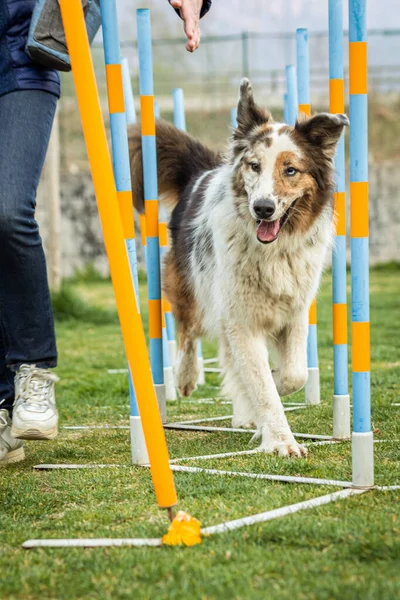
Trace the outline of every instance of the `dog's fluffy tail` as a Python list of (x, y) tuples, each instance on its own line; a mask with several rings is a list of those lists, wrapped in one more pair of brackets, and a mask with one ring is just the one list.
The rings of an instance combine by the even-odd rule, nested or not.
[[(189, 182), (198, 174), (204, 171), (211, 170), (218, 166), (221, 162), (221, 157), (205, 147), (198, 141), (186, 133), (176, 128), (171, 124), (161, 119), (157, 119), (156, 126), (157, 167), (159, 195), (168, 209), (172, 210), (179, 201), (181, 194)], [(144, 197), (142, 159), (142, 146), (140, 125), (136, 124), (128, 128), (129, 147), (133, 196), (135, 207), (139, 212), (144, 212)]]

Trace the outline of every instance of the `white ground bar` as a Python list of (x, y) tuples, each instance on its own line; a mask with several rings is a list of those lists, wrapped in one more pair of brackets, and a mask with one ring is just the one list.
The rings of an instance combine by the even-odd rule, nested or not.
[(202, 529), (203, 535), (212, 535), (218, 533), (223, 533), (246, 526), (271, 520), (285, 516), (290, 515), (305, 509), (314, 508), (327, 504), (331, 502), (349, 497), (353, 495), (358, 495), (363, 493), (368, 490), (346, 489), (291, 505), (235, 520), (230, 521)]
[[(291, 505), (234, 520), (229, 521), (202, 529), (202, 534), (206, 536), (228, 532), (237, 529), (255, 524), (264, 522), (296, 513), (300, 511), (318, 507), (335, 501), (364, 493), (367, 490), (352, 490), (346, 489)], [(161, 538), (145, 538), (109, 539), (105, 538), (95, 539), (48, 539), (28, 540), (21, 546), (26, 549), (31, 549), (41, 547), (49, 547), (53, 548), (62, 547), (76, 547), (91, 548), (117, 546), (121, 547), (125, 546), (140, 547), (158, 547), (162, 546), (162, 542)]]
[(89, 548), (115, 546), (132, 546), (136, 547), (153, 546), (153, 547), (162, 546), (162, 542), (161, 538), (155, 538), (143, 539), (139, 538), (115, 539), (102, 538), (98, 539), (92, 539), (88, 538), (86, 539), (38, 539), (28, 540), (22, 544), (22, 548), (29, 549), (43, 547), (50, 547), (54, 548), (59, 547), (78, 547)]
[[(252, 434), (256, 433), (256, 430), (252, 429), (235, 428), (225, 427), (214, 427), (182, 424), (178, 422), (173, 423), (169, 423), (163, 425), (165, 429), (177, 429), (198, 431), (213, 432), (220, 432), (243, 433)], [(296, 437), (305, 439), (328, 440), (333, 440), (332, 436), (328, 436), (316, 434), (298, 433), (292, 433)]]
[(352, 488), (353, 486), (352, 482), (324, 479), (304, 477), (278, 475), (228, 471), (195, 467), (193, 467), (171, 464), (171, 470), (175, 471), (191, 473), (204, 473), (213, 475), (245, 477), (254, 479), (258, 479), (274, 481), (279, 481), (289, 483), (295, 483), (308, 484), (323, 485), (348, 488)]

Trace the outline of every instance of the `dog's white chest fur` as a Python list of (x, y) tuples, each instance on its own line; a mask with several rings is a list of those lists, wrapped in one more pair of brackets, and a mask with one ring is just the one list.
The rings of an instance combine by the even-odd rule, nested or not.
[(215, 256), (206, 266), (198, 267), (194, 252), (192, 266), (196, 296), (202, 311), (205, 328), (211, 335), (219, 334), (219, 324), (236, 322), (255, 333), (262, 332), (272, 335), (277, 333), (302, 313), (306, 314), (317, 289), (325, 258), (332, 239), (332, 214), (330, 208), (326, 209), (307, 235), (297, 234), (284, 241), (280, 240), (264, 246), (256, 238), (255, 223), (245, 222), (233, 212), (231, 206), (232, 200), (227, 196), (217, 204), (213, 203), (214, 186), (210, 185), (205, 202), (198, 219), (198, 236), (206, 226), (212, 233)]

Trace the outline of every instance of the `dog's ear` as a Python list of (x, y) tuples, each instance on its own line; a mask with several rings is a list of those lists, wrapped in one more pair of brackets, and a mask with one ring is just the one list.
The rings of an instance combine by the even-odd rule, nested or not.
[(313, 117), (297, 121), (295, 127), (295, 131), (299, 133), (309, 144), (320, 149), (326, 157), (333, 158), (336, 148), (338, 142), (345, 126), (349, 125), (349, 121), (346, 115), (342, 114), (338, 114), (320, 113)]
[(257, 125), (261, 125), (272, 121), (271, 114), (257, 105), (254, 100), (252, 89), (249, 79), (244, 78), (241, 82), (240, 87), (240, 93), (237, 111), (237, 128), (234, 133), (234, 137), (240, 137), (246, 134)]

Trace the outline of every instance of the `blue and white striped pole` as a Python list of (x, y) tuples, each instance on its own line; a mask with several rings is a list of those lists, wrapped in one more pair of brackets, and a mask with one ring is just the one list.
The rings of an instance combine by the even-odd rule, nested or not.
[[(173, 328), (169, 335), (172, 336), (176, 346), (175, 337), (175, 331), (174, 322), (171, 310), (171, 305), (162, 294), (162, 327), (163, 347), (164, 369), (164, 377), (166, 397), (167, 400), (176, 400), (176, 392), (172, 360), (176, 360), (176, 350), (170, 346), (168, 335), (167, 322), (168, 317), (169, 327)], [(168, 249), (168, 232), (167, 215), (165, 210), (160, 204), (159, 211), (159, 229), (160, 251), (160, 258), (161, 264)]]
[(352, 472), (352, 480), (355, 487), (369, 487), (374, 485), (373, 433), (371, 427), (370, 355), (369, 271), (368, 178), (368, 88), (366, 6), (366, 0), (349, 0), (349, 79), (350, 101), (350, 214), (351, 248), (352, 310), (352, 373), (353, 395)]
[(159, 227), (158, 186), (157, 175), (156, 136), (154, 109), (154, 97), (150, 11), (146, 9), (137, 9), (140, 101), (141, 113), (143, 170), (146, 225), (147, 249), (148, 300), (149, 312), (150, 354), (151, 368), (162, 420), (166, 422), (166, 403), (163, 364), (162, 315), (160, 262)]
[[(129, 65), (127, 59), (123, 57), (122, 62), (122, 69), (124, 92), (124, 96), (126, 109), (127, 123), (128, 125), (136, 123), (136, 113), (132, 86), (129, 69)], [(147, 258), (146, 237), (145, 214), (138, 214), (139, 222), (144, 259), (147, 270)]]
[(237, 107), (233, 107), (230, 111), (231, 125), (234, 130), (237, 126)]
[[(186, 131), (186, 124), (184, 102), (184, 98), (183, 89), (179, 88), (173, 88), (173, 105), (174, 125), (179, 129)], [(202, 347), (201, 340), (199, 340), (198, 343), (197, 353), (199, 374), (197, 383), (204, 386), (205, 382), (204, 361), (202, 351)]]
[[(115, 0), (100, 0), (103, 34), (103, 40), (106, 70), (112, 144), (113, 164), (114, 175), (121, 217), (133, 283), (135, 288), (137, 304), (139, 308), (139, 295), (133, 207), (131, 185), (129, 152), (128, 148), (127, 127), (124, 98), (116, 6)], [(132, 460), (133, 464), (148, 464), (149, 460), (136, 398), (130, 371), (129, 374), (130, 408), (130, 425)]]
[[(166, 328), (165, 328), (163, 322), (163, 350), (164, 372), (164, 377), (166, 400), (176, 400), (176, 392), (172, 367), (169, 352)], [(127, 61), (126, 59), (123, 59), (123, 74), (124, 90), (127, 108), (131, 107), (129, 112), (130, 118), (136, 117), (134, 110), (134, 100)], [(160, 259), (162, 259), (164, 252), (162, 241), (163, 236), (161, 233), (161, 229), (164, 224), (166, 228), (166, 221), (165, 212), (160, 205), (160, 217), (159, 221), (160, 233)], [(146, 246), (144, 246), (145, 262), (146, 260)], [(128, 125), (133, 121), (128, 121), (128, 116), (127, 115)], [(157, 105), (155, 102), (155, 110)], [(124, 62), (126, 65), (124, 68)]]
[(289, 120), (288, 100), (288, 95), (286, 92), (284, 95), (284, 102), (283, 107), (284, 105), (283, 112), (283, 117), (284, 123), (288, 124)]
[(298, 111), (304, 112), (308, 116), (310, 116), (311, 109), (310, 94), (310, 74), (309, 57), (308, 30), (305, 28), (298, 28), (296, 31), (296, 47), (297, 69)]
[(182, 88), (174, 88), (172, 92), (173, 98), (173, 119), (175, 127), (181, 130), (186, 131), (186, 123), (184, 103), (184, 94)]
[(122, 57), (121, 60), (122, 72), (125, 108), (127, 124), (134, 124), (137, 120), (136, 115), (136, 111), (134, 102), (134, 98), (130, 75), (128, 59), (126, 57)]
[(287, 124), (292, 126), (296, 123), (298, 111), (298, 104), (297, 83), (296, 70), (294, 65), (287, 65), (285, 69), (286, 78), (287, 94)]
[[(350, 400), (348, 386), (348, 331), (347, 308), (346, 255), (346, 203), (345, 180), (345, 149), (344, 133), (338, 143), (335, 159), (335, 203), (336, 223), (335, 242), (332, 254), (333, 345), (334, 351), (334, 384), (333, 407), (333, 437), (339, 439), (349, 439), (351, 430), (350, 415)], [(343, 25), (343, 11), (342, 0), (329, 0), (329, 67), (330, 89), (330, 112), (340, 114), (344, 113)]]
[[(307, 360), (308, 376), (305, 388), (305, 403), (311, 405), (320, 404), (320, 377), (318, 361), (317, 320), (317, 309), (316, 300), (314, 297), (309, 310), (309, 320), (307, 346)], [(308, 32), (306, 28), (298, 28), (296, 32), (297, 77), (298, 105), (298, 112), (309, 116), (311, 115), (310, 92), (310, 76), (309, 57)]]

